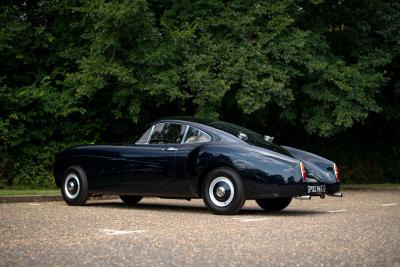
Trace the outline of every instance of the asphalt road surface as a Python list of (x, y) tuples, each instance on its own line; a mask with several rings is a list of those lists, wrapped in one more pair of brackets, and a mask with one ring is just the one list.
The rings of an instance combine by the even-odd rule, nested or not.
[(157, 265), (174, 266), (243, 266), (247, 265), (270, 266), (400, 266), (400, 191), (373, 192), (345, 191), (345, 198), (314, 198), (310, 201), (293, 200), (290, 206), (283, 211), (275, 213), (265, 213), (252, 201), (248, 201), (239, 215), (229, 216), (210, 215), (201, 200), (174, 200), (151, 198), (143, 199), (137, 207), (126, 206), (120, 200), (89, 201), (88, 205), (80, 207), (71, 207), (61, 202), (23, 203), (17, 204), (0, 204), (0, 266), (70, 266), (74, 265), (101, 266), (119, 265), (138, 266), (153, 266)]

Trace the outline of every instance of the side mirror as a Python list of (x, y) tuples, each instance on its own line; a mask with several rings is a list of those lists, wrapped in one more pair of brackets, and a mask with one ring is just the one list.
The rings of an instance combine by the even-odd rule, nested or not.
[(265, 141), (271, 143), (273, 142), (274, 139), (275, 138), (267, 135), (265, 135), (264, 138)]

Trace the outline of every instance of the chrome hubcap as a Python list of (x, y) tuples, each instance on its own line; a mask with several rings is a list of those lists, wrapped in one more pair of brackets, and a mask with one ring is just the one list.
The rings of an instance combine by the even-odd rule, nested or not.
[(66, 177), (64, 185), (64, 192), (67, 197), (71, 199), (74, 199), (79, 195), (80, 191), (80, 184), (79, 179), (77, 175), (73, 173), (71, 173)]
[(221, 186), (217, 188), (216, 191), (216, 195), (219, 197), (223, 197), (225, 195), (225, 191), (224, 187)]
[(68, 191), (71, 192), (74, 190), (75, 186), (75, 185), (73, 182), (69, 182), (68, 185)]
[(235, 191), (234, 190), (234, 186), (230, 179), (226, 177), (221, 176), (214, 179), (211, 183), (208, 190), (209, 196), (213, 204), (219, 207), (225, 207), (229, 205), (232, 201), (233, 200)]

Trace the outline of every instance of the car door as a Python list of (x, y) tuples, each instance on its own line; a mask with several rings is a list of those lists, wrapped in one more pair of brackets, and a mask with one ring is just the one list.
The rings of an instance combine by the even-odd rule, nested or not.
[(171, 195), (171, 189), (170, 184), (173, 166), (176, 158), (176, 153), (185, 133), (186, 126), (182, 124), (169, 122), (155, 124), (140, 138), (136, 144), (126, 147), (121, 156), (121, 182), (123, 190), (127, 193), (146, 195)]

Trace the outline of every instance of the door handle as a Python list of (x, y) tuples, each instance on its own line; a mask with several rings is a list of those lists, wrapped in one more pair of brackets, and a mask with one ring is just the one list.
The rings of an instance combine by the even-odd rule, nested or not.
[(169, 151), (177, 151), (178, 149), (174, 147), (169, 147), (162, 150)]

